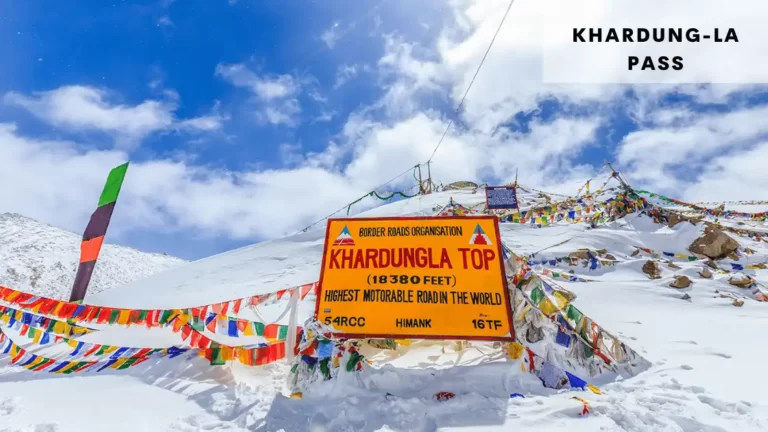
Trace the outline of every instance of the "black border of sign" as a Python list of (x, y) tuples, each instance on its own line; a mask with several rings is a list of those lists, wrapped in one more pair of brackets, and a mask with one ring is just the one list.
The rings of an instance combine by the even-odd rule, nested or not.
[(504, 298), (509, 326), (510, 336), (504, 337), (463, 336), (449, 335), (406, 335), (372, 334), (333, 333), (336, 337), (351, 339), (375, 338), (380, 339), (427, 339), (493, 341), (515, 342), (515, 334), (510, 303), (510, 299), (505, 272), (498, 220), (495, 216), (442, 216), (438, 218), (431, 216), (418, 216), (416, 217), (383, 217), (361, 218), (334, 218), (327, 221), (323, 254), (314, 315), (314, 319), (317, 320), (323, 289), (323, 276), (326, 263), (331, 223), (335, 221), (368, 221), (391, 220), (475, 220), (492, 220), (495, 229), (499, 262), (499, 269), (502, 279)]
[[(486, 204), (486, 210), (494, 210), (519, 209), (519, 204), (517, 194), (517, 186), (486, 186), (485, 191), (486, 189), (486, 198), (485, 196)], [(489, 189), (493, 190), (498, 189), (509, 189), (509, 188), (513, 189), (516, 203), (517, 207), (496, 207), (490, 208), (488, 202), (488, 191)]]

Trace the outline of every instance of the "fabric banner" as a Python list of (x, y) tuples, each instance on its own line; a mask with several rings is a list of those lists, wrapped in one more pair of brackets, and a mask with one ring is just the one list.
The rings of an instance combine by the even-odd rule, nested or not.
[(250, 306), (262, 305), (283, 299), (294, 290), (299, 290), (303, 300), (309, 293), (315, 293), (316, 283), (310, 283), (298, 287), (281, 290), (277, 292), (187, 309), (127, 309), (90, 305), (42, 297), (0, 286), (0, 301), (21, 310), (42, 315), (51, 316), (80, 325), (89, 323), (127, 325), (142, 325), (149, 328), (166, 326), (177, 315), (192, 315), (195, 309), (196, 316), (207, 315), (209, 310), (216, 314), (225, 315), (229, 312), (238, 313), (243, 305)]
[(79, 265), (73, 285), (69, 301), (74, 302), (80, 302), (84, 298), (104, 240), (129, 163), (128, 162), (111, 170), (100, 197), (97, 209), (92, 215), (83, 235)]

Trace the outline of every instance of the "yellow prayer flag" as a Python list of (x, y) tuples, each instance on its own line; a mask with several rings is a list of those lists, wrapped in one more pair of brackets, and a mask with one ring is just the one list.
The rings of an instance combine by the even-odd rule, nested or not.
[(79, 362), (75, 361), (71, 361), (68, 365), (58, 371), (57, 373), (63, 373), (71, 370), (76, 368), (77, 367)]
[(25, 366), (22, 366), (26, 369), (31, 370), (35, 368), (48, 360), (47, 358), (41, 356), (36, 358), (33, 362)]
[(119, 347), (117, 346), (107, 346), (102, 352), (104, 353), (102, 354), (108, 354), (117, 351)]
[(64, 339), (65, 343), (70, 347), (72, 348), (76, 348), (78, 344), (78, 341), (73, 339)]
[(601, 395), (603, 393), (598, 388), (588, 383), (587, 388), (595, 394)]
[(61, 335), (65, 334), (65, 323), (61, 322), (62, 321), (57, 321), (54, 325), (53, 329), (55, 334)]
[(547, 316), (549, 316), (558, 311), (558, 310), (554, 305), (549, 299), (550, 298), (546, 298), (542, 300), (542, 301), (539, 305), (540, 310)]
[(253, 336), (256, 334), (254, 328), (254, 324), (256, 323), (249, 322), (244, 326), (243, 335), (244, 336)]
[(60, 374), (62, 374), (65, 370), (71, 367), (73, 367), (71, 366), (77, 363), (68, 361), (64, 364), (66, 365), (62, 367), (53, 373)]
[(117, 369), (125, 363), (128, 359), (129, 358), (118, 358), (113, 364), (108, 367), (111, 369)]
[(40, 310), (43, 304), (43, 302), (37, 302), (31, 309), (32, 312), (35, 313), (39, 313)]
[(118, 315), (118, 317), (117, 324), (122, 325), (127, 325), (131, 312), (130, 310), (121, 310)]
[(395, 342), (400, 345), (407, 346), (409, 346), (411, 343), (412, 342), (408, 339), (395, 339)]
[(52, 311), (51, 314), (55, 316), (59, 316), (60, 311), (64, 304), (63, 302), (57, 302), (56, 305)]
[(39, 344), (40, 341), (44, 332), (42, 331), (36, 331), (34, 337), (33, 335), (33, 340), (32, 340), (34, 344)]
[(220, 351), (222, 360), (226, 361), (230, 361), (234, 359), (234, 351), (232, 347), (224, 346), (223, 346)]
[(509, 344), (508, 349), (508, 355), (510, 359), (517, 360), (521, 358), (524, 349), (523, 345), (520, 344), (516, 342), (513, 342)]
[[(553, 295), (556, 301), (558, 309), (563, 310), (566, 308), (569, 302), (567, 298), (557, 291), (555, 291)], [(563, 275), (566, 280), (568, 276)]]

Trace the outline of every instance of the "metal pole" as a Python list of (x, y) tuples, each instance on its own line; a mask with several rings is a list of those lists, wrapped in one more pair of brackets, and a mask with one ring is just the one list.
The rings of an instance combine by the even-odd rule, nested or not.
[(612, 166), (607, 160), (604, 160), (605, 164), (611, 169), (614, 175), (620, 182), (624, 187), (626, 189), (631, 191), (632, 189), (625, 181), (621, 176)]
[(419, 194), (424, 194), (424, 191), (422, 178), (421, 165), (419, 165), (417, 166), (418, 170), (419, 190)]
[(428, 177), (428, 187), (429, 189), (427, 193), (431, 193), (432, 180), (431, 179), (431, 161), (428, 161), (427, 163)]

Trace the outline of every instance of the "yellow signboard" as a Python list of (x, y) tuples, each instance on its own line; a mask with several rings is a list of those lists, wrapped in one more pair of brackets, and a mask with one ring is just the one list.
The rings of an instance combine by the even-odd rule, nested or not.
[(466, 339), (504, 341), (515, 340), (504, 273), (497, 219), (492, 216), (466, 217), (419, 217), (332, 219), (328, 221), (315, 315), (318, 320), (333, 327), (341, 337), (366, 338)]

